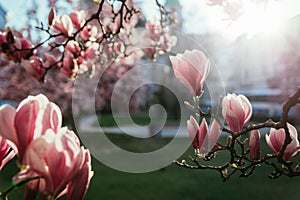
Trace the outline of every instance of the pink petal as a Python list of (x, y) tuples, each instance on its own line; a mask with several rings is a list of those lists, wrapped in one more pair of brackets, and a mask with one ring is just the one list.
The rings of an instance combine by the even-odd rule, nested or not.
[(203, 87), (204, 82), (208, 74), (210, 67), (210, 63), (204, 53), (198, 50), (194, 50), (192, 51), (186, 50), (183, 54), (179, 54), (175, 56), (170, 56), (170, 58), (174, 71), (176, 78), (178, 78), (189, 90), (192, 95), (196, 96), (200, 95)]
[(285, 140), (285, 138), (286, 138), (284, 129), (282, 129), (282, 128), (278, 130), (270, 128), (272, 129), (272, 133), (270, 130), (270, 139), (274, 148), (276, 149), (276, 152), (279, 152)]
[(36, 127), (36, 121), (38, 114), (39, 110), (39, 106), (37, 101), (31, 101), (20, 108), (16, 114), (15, 119), (16, 130), (18, 134), (17, 136), (18, 138), (19, 144), (18, 148), (20, 161), (22, 162), (23, 155), (25, 152), (26, 148), (33, 139), (34, 138), (34, 134)]
[(215, 146), (220, 137), (221, 132), (219, 123), (215, 120), (213, 120), (210, 130), (209, 140), (210, 142), (210, 150)]
[(0, 172), (4, 166), (12, 159), (13, 159), (16, 154), (16, 152), (12, 150), (7, 154), (6, 154), (4, 158), (1, 163), (0, 168)]
[(207, 139), (206, 135), (207, 137), (208, 130), (208, 126), (206, 121), (205, 118), (203, 118), (199, 128), (198, 135), (199, 133), (198, 140), (200, 152), (202, 152), (207, 151), (207, 147), (205, 147), (205, 140)]
[(274, 148), (272, 143), (270, 139), (270, 135), (266, 134), (265, 133), (265, 138), (266, 142), (271, 149), (275, 152), (277, 152), (275, 148)]
[(15, 121), (16, 109), (9, 105), (2, 105), (0, 108), (0, 120), (1, 124), (0, 129), (0, 135), (4, 138), (11, 141), (12, 142), (16, 145), (18, 146), (18, 140), (15, 127)]
[(226, 121), (229, 126), (231, 131), (236, 132), (237, 132), (241, 131), (242, 127), (240, 125), (240, 120), (232, 111), (228, 109), (229, 110), (224, 109), (226, 110), (226, 115), (224, 117)]
[(198, 123), (193, 116), (190, 116), (190, 120), (187, 121), (187, 127), (190, 139), (191, 139), (193, 148), (195, 148), (195, 149), (199, 147), (198, 138), (197, 140), (198, 135), (197, 135), (199, 127)]
[[(195, 89), (194, 91), (194, 86), (192, 85), (191, 84), (189, 80), (190, 80), (193, 78), (189, 76), (190, 72), (190, 69), (187, 67), (185, 67), (186, 63), (183, 63), (180, 56), (179, 58), (178, 54), (177, 56), (170, 56), (170, 58), (174, 71), (174, 73), (177, 79), (178, 79), (189, 89), (190, 93), (194, 96), (196, 96)], [(194, 74), (195, 76), (195, 73), (191, 73)]]
[(249, 121), (252, 115), (252, 107), (250, 101), (243, 95), (239, 95), (239, 96), (242, 101), (242, 103), (244, 110), (245, 115), (244, 124)]
[[(40, 179), (35, 179), (37, 180), (33, 180), (26, 183), (25, 191), (24, 196), (24, 200), (29, 200), (36, 199), (36, 196), (38, 191)], [(39, 176), (39, 175), (32, 171), (27, 169), (28, 170), (23, 170), (19, 172), (16, 176), (13, 177), (13, 182), (16, 184), (27, 179)]]
[(86, 193), (90, 183), (90, 179), (91, 179), (93, 175), (93, 171), (91, 169), (91, 161), (90, 154), (88, 150), (84, 150), (82, 154), (84, 155), (84, 159), (82, 167), (75, 177), (72, 180), (72, 181), (69, 186), (67, 196), (67, 200), (79, 199), (78, 200), (84, 199), (84, 197)]
[(47, 163), (45, 163), (44, 158), (47, 153), (49, 146), (48, 142), (42, 137), (40, 137), (31, 142), (31, 143), (28, 147), (24, 156), (24, 164), (26, 164), (30, 166), (30, 169), (38, 173), (44, 177), (45, 178), (47, 178), (48, 171), (47, 167)]
[(77, 29), (81, 28), (81, 27), (85, 21), (85, 13), (82, 9), (81, 11), (72, 11), (69, 16), (70, 16), (72, 22), (74, 27)]
[(250, 103), (248, 99), (243, 95), (228, 94), (223, 98), (222, 103), (222, 112), (223, 116), (230, 127), (231, 130), (235, 132), (241, 131), (246, 122), (249, 120), (252, 114), (252, 108)]
[(51, 102), (47, 105), (47, 106), (44, 112), (44, 113), (42, 121), (42, 128), (41, 132), (42, 134), (45, 133), (47, 129), (52, 129), (54, 132), (58, 132), (61, 127), (62, 123), (62, 115), (59, 107), (55, 104)]
[(43, 94), (39, 94), (35, 96), (33, 96), (29, 95), (27, 98), (21, 101), (17, 108), (17, 111), (26, 104), (30, 103), (32, 101), (36, 101), (38, 104), (40, 108), (45, 108), (49, 102), (48, 98), (44, 95)]

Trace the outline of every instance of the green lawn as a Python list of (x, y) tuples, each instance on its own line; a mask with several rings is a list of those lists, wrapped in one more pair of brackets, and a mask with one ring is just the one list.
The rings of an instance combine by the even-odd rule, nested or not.
[[(131, 120), (135, 123), (139, 125), (148, 125), (150, 122), (150, 117), (147, 115), (142, 115), (138, 114), (140, 115), (133, 115), (132, 114), (131, 119), (127, 117), (121, 118), (118, 124), (123, 125), (125, 125), (130, 124)], [(97, 126), (100, 124), (101, 127), (108, 127), (117, 126), (117, 124), (112, 114), (102, 114), (98, 116), (99, 122), (98, 121), (94, 122), (94, 125)], [(166, 124), (167, 123), (172, 124), (176, 123), (177, 125), (178, 121), (174, 119), (173, 119), (168, 116)]]
[[(99, 118), (99, 123), (97, 121), (93, 123), (97, 126), (100, 124), (100, 126), (106, 127), (117, 126), (117, 125), (113, 116), (114, 115), (108, 114), (101, 114)], [(145, 125), (149, 123), (150, 122), (150, 118), (147, 116), (133, 116), (132, 119), (134, 122), (140, 125)], [(123, 118), (121, 124), (124, 125), (125, 125), (129, 123), (130, 122), (128, 118)]]
[[(86, 198), (87, 200), (110, 199), (150, 200), (157, 199), (163, 199), (181, 200), (186, 199), (215, 200), (254, 200), (259, 200), (268, 199), (273, 200), (280, 199), (295, 200), (300, 198), (300, 178), (292, 178), (282, 177), (276, 180), (271, 180), (264, 175), (270, 170), (265, 167), (259, 168), (254, 175), (248, 178), (240, 178), (236, 175), (226, 182), (222, 182), (218, 173), (209, 171), (195, 170), (190, 170), (176, 166), (173, 164), (161, 170), (149, 173), (139, 174), (131, 174), (117, 171), (105, 166), (93, 158), (93, 169), (95, 173), (93, 178)], [(117, 143), (124, 148), (140, 152), (143, 148), (148, 150), (156, 147), (160, 147), (168, 142), (168, 139), (156, 138), (148, 139), (139, 145), (137, 139), (131, 139), (126, 136), (116, 135), (110, 135), (111, 140)], [(13, 161), (0, 173), (0, 191), (9, 186), (9, 178), (17, 172)], [(21, 187), (10, 196), (10, 199), (17, 200), (21, 199), (22, 191)], [(182, 158), (187, 158), (187, 155), (193, 153), (192, 149), (189, 149)]]

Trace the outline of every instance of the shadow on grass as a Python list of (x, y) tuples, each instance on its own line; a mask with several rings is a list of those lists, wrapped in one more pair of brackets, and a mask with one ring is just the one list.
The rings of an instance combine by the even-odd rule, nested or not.
[[(225, 199), (234, 200), (262, 200), (267, 199), (274, 200), (279, 199), (298, 200), (300, 196), (300, 177), (293, 178), (281, 177), (275, 180), (269, 179), (266, 175), (271, 169), (265, 166), (259, 167), (251, 177), (245, 178), (240, 178), (236, 174), (228, 181), (223, 183), (217, 172), (200, 170), (190, 170), (171, 164), (167, 167), (154, 172), (139, 174), (131, 174), (117, 171), (102, 164), (95, 159), (92, 159), (92, 163), (95, 174), (91, 181), (89, 190), (85, 199), (89, 200), (104, 199), (147, 200), (165, 199), (180, 200), (186, 199), (191, 200), (195, 199), (208, 200), (221, 200)], [(169, 140), (162, 138), (153, 138), (144, 144), (138, 144), (138, 141), (123, 135), (110, 135), (110, 139), (121, 146), (138, 152), (143, 148), (147, 150), (154, 148), (158, 148), (165, 144)], [(17, 173), (17, 169), (15, 166), (15, 161), (11, 161), (0, 174), (0, 187), (1, 191), (10, 185), (10, 177)], [(22, 199), (23, 188), (19, 188), (11, 194), (9, 199), (16, 200)], [(179, 160), (183, 159), (187, 159), (189, 155), (193, 154), (193, 149), (190, 148)], [(262, 140), (263, 151), (268, 151), (268, 149)]]

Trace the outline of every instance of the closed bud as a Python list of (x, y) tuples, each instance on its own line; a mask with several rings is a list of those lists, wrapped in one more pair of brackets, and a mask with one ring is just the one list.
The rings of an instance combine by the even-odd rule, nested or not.
[(222, 169), (222, 173), (223, 177), (227, 177), (228, 173), (227, 169), (223, 170)]
[(52, 7), (50, 10), (50, 11), (48, 15), (48, 27), (52, 26), (53, 20), (55, 18), (56, 12), (54, 8)]
[(249, 143), (250, 153), (250, 159), (253, 160), (258, 160), (260, 156), (260, 134), (258, 130), (254, 130), (250, 132), (250, 139)]
[(194, 110), (195, 107), (188, 102), (186, 101), (184, 101), (185, 106), (189, 109), (192, 110)]
[(232, 167), (236, 169), (237, 168), (238, 168), (237, 164), (235, 163), (231, 164)]
[(193, 50), (191, 51), (187, 50), (182, 54), (178, 54), (175, 56), (170, 56), (170, 60), (172, 64), (176, 78), (180, 80), (189, 90), (192, 95), (197, 97), (193, 100), (199, 100), (203, 92), (202, 90), (207, 77), (210, 70), (210, 61), (209, 59), (202, 51), (198, 50)]
[(223, 98), (222, 103), (222, 114), (225, 120), (229, 126), (231, 131), (236, 132), (237, 132), (241, 131), (244, 125), (248, 122), (252, 115), (252, 107), (249, 100), (243, 95), (229, 94), (228, 94)]
[(228, 136), (226, 140), (226, 145), (229, 146), (230, 146), (232, 138), (232, 136)]
[(9, 44), (14, 44), (15, 42), (14, 36), (10, 28), (7, 28), (6, 33), (7, 31), (6, 39)]

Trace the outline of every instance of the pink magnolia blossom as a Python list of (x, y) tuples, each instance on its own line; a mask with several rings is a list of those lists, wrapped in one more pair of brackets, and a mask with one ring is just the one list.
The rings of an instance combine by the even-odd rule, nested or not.
[(192, 145), (194, 149), (199, 149), (200, 153), (205, 153), (211, 150), (216, 144), (220, 136), (221, 131), (219, 123), (215, 120), (213, 120), (212, 125), (210, 129), (210, 131), (208, 131), (208, 126), (206, 121), (204, 117), (202, 120), (200, 126), (199, 125), (193, 116), (190, 116), (190, 118), (187, 122), (187, 127), (190, 138), (192, 142)]
[(53, 25), (54, 31), (60, 33), (60, 32), (66, 35), (67, 36), (71, 36), (73, 32), (73, 25), (71, 19), (68, 15), (59, 15), (61, 16), (56, 16), (53, 22)]
[(44, 65), (45, 68), (49, 68), (51, 66), (55, 65), (57, 62), (57, 58), (53, 55), (48, 53), (44, 53), (45, 60)]
[[(283, 145), (285, 140), (286, 136), (285, 130), (282, 128), (277, 130), (271, 127), (269, 135), (267, 133), (266, 136), (266, 141), (268, 145), (274, 152), (278, 153)], [(284, 152), (283, 157), (284, 160), (288, 161), (294, 156), (295, 156), (300, 149), (298, 138), (298, 136), (296, 128), (290, 124), (287, 124), (291, 139), (292, 139), (291, 143), (289, 144), (288, 145)]]
[(250, 132), (250, 139), (249, 143), (250, 155), (250, 159), (253, 160), (258, 160), (260, 157), (260, 132), (258, 130), (254, 130)]
[(6, 33), (4, 32), (0, 32), (0, 43), (1, 47), (0, 45), (1, 49), (1, 52), (5, 51), (4, 47), (3, 49), (3, 44), (7, 43), (6, 37)]
[[(8, 40), (8, 33), (10, 33), (12, 35), (12, 33), (10, 29), (9, 29), (4, 32), (0, 32), (0, 45), (1, 49), (0, 49), (3, 57), (7, 60), (14, 60), (18, 58), (14, 58), (14, 57), (11, 52), (15, 49), (12, 44), (11, 41)], [(13, 35), (12, 37), (14, 38), (14, 42), (16, 46), (21, 47), (21, 43), (17, 41), (17, 42), (15, 41), (15, 37)]]
[(31, 56), (29, 60), (22, 59), (21, 64), (29, 74), (36, 78), (36, 79), (41, 80), (44, 78), (46, 71), (44, 67), (43, 68), (43, 63), (42, 59), (36, 56)]
[(252, 107), (249, 101), (244, 95), (228, 94), (223, 98), (222, 105), (222, 113), (225, 120), (229, 126), (231, 131), (236, 132), (241, 131), (246, 122), (248, 122), (252, 115)]
[(74, 28), (79, 29), (82, 27), (85, 22), (85, 11), (83, 10), (79, 11), (72, 11), (69, 15), (72, 21)]
[(213, 149), (213, 148), (216, 144), (220, 137), (221, 133), (221, 128), (218, 122), (214, 119), (210, 128), (209, 136), (209, 140), (210, 150)]
[(56, 131), (60, 128), (62, 123), (62, 119), (61, 112), (57, 105), (49, 101), (46, 96), (41, 94), (36, 96), (29, 96), (20, 103), (16, 109), (9, 105), (4, 105), (0, 107), (0, 136), (1, 136), (11, 142), (13, 148), (17, 153), (20, 163), (23, 163), (24, 154), (31, 141), (44, 134), (47, 129), (51, 129)]
[(87, 46), (86, 50), (84, 52), (84, 56), (86, 59), (90, 59), (91, 60), (96, 58), (96, 56), (98, 56), (100, 52), (99, 52), (98, 48), (99, 50), (99, 43), (89, 42), (88, 42), (86, 46)]
[(16, 154), (15, 151), (12, 150), (10, 145), (8, 144), (7, 140), (3, 139), (5, 138), (0, 137), (0, 171), (1, 171), (3, 167), (4, 167), (6, 163), (10, 161)]
[(162, 32), (162, 28), (160, 24), (156, 24), (149, 21), (148, 21), (145, 26), (146, 27), (146, 31), (143, 35), (144, 38), (149, 38), (154, 41), (158, 41), (160, 37)]
[(64, 57), (63, 61), (63, 65), (60, 69), (60, 71), (66, 75), (67, 76), (73, 78), (77, 73), (79, 69), (78, 66), (76, 59), (75, 59), (73, 54), (72, 53), (67, 51), (67, 53), (66, 51)]
[(174, 71), (175, 75), (189, 90), (192, 95), (197, 96), (201, 95), (204, 83), (208, 75), (210, 68), (210, 61), (202, 51), (196, 50), (191, 51), (187, 50), (183, 54), (179, 54), (175, 56), (170, 56), (170, 58)]
[[(13, 35), (12, 30), (8, 29), (4, 32), (0, 32), (0, 53), (1, 51), (3, 57), (7, 60), (12, 60), (16, 62), (20, 62), (22, 58), (23, 59), (27, 59), (35, 53), (35, 50), (33, 50), (29, 49), (33, 47), (32, 43), (28, 40), (24, 38), (19, 38)], [(9, 40), (8, 37), (12, 37)]]
[(195, 118), (192, 116), (190, 116), (190, 118), (187, 122), (187, 127), (190, 138), (192, 141), (192, 145), (194, 149), (199, 149), (199, 150), (202, 154), (205, 150), (206, 152), (205, 145), (205, 141), (208, 131), (208, 126), (206, 121), (204, 117), (202, 120), (200, 126), (199, 125)]
[(74, 54), (75, 55), (79, 55), (79, 54), (81, 50), (79, 43), (76, 41), (72, 40), (68, 42), (65, 48), (65, 50), (70, 52)]
[(23, 49), (20, 51), (15, 53), (19, 53), (19, 60), (24, 59), (29, 59), (31, 55), (32, 56), (35, 51), (30, 50), (30, 48), (33, 48), (33, 44), (28, 40), (24, 38), (21, 38), (19, 39), (21, 47), (20, 49)]
[(54, 18), (56, 17), (56, 13), (55, 8), (52, 7), (49, 12), (48, 17), (48, 25), (49, 27), (52, 26)]
[(87, 41), (88, 40), (92, 41), (96, 41), (96, 40), (98, 37), (98, 28), (95, 26), (89, 25), (88, 23), (88, 25), (84, 27), (82, 31), (80, 32), (80, 36), (81, 36), (83, 40)]
[(149, 58), (147, 59), (154, 60), (155, 58), (157, 53), (162, 54), (171, 50), (172, 47), (176, 45), (177, 41), (177, 37), (173, 35), (172, 36), (167, 33), (169, 32), (164, 31), (163, 33), (163, 30), (160, 24), (155, 23), (148, 21), (145, 26), (146, 28), (143, 32), (141, 38), (139, 38), (137, 43), (141, 48), (142, 52)]
[(24, 171), (21, 171), (14, 179), (15, 183), (31, 177), (41, 176), (41, 178), (26, 186), (25, 199), (32, 199), (35, 195), (38, 189), (41, 193), (41, 198), (44, 199), (51, 197), (50, 199), (57, 199), (63, 195), (67, 194), (67, 200), (79, 200), (83, 199), (89, 186), (90, 180), (93, 175), (93, 171), (91, 169), (91, 160), (89, 151), (80, 146), (79, 141), (76, 135), (65, 127), (63, 127), (56, 133), (49, 128), (46, 133), (33, 141), (32, 141), (27, 150), (24, 157), (24, 162), (30, 167)]

